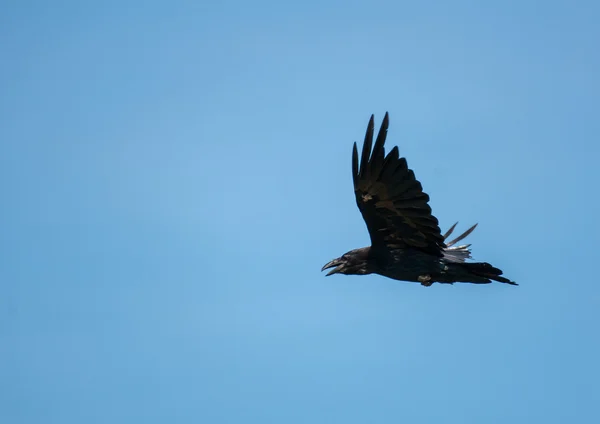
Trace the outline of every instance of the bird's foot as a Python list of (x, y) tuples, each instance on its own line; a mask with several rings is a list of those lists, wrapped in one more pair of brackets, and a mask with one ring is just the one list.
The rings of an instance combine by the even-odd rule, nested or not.
[(431, 277), (430, 275), (422, 275), (418, 277), (418, 280), (421, 284), (422, 285), (426, 287), (430, 287), (433, 283), (434, 282)]

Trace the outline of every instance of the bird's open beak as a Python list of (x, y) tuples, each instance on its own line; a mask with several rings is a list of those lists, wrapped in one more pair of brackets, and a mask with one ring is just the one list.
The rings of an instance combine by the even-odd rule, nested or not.
[(323, 271), (330, 268), (334, 268), (326, 274), (326, 276), (330, 276), (331, 275), (339, 272), (343, 269), (344, 265), (344, 264), (340, 259), (340, 257), (329, 262), (323, 266), (322, 271)]

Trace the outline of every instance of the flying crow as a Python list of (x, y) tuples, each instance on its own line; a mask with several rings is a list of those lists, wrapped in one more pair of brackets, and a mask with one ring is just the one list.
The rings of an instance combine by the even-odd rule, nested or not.
[(390, 117), (386, 114), (373, 147), (374, 117), (370, 118), (364, 141), (360, 163), (356, 141), (353, 148), (352, 171), (355, 197), (370, 235), (371, 246), (352, 250), (326, 264), (321, 270), (331, 269), (326, 276), (337, 273), (362, 275), (374, 273), (398, 280), (417, 282), (430, 287), (434, 282), (451, 284), (457, 282), (484, 284), (496, 281), (513, 285), (518, 284), (502, 276), (502, 271), (485, 262), (466, 262), (471, 257), (469, 245), (455, 245), (475, 230), (476, 224), (454, 240), (446, 241), (456, 227), (455, 223), (443, 236), (428, 203), (429, 197), (423, 190), (413, 171), (408, 168), (406, 159), (400, 157), (396, 145), (386, 156), (384, 148)]

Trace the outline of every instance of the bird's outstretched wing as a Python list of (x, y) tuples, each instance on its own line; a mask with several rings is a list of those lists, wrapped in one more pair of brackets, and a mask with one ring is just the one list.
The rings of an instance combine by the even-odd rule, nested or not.
[(370, 235), (372, 246), (380, 248), (416, 248), (436, 256), (442, 256), (445, 245), (437, 220), (432, 214), (431, 208), (428, 204), (429, 196), (423, 192), (422, 185), (416, 179), (413, 171), (408, 168), (406, 158), (400, 158), (398, 148), (394, 147), (386, 157), (384, 148), (389, 122), (388, 112), (386, 114), (373, 147), (374, 119), (372, 114), (365, 136), (360, 164), (356, 141), (354, 144), (352, 162), (354, 189), (357, 203), (365, 221)]

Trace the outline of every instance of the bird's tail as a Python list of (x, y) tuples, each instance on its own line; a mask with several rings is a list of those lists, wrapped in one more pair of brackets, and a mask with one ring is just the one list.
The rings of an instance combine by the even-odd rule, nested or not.
[(517, 283), (506, 278), (501, 276), (504, 273), (499, 269), (494, 267), (488, 263), (482, 262), (476, 263), (465, 263), (460, 265), (467, 270), (471, 276), (472, 282), (477, 283), (483, 284), (492, 282), (492, 280), (495, 281), (512, 285), (518, 285)]
[[(466, 260), (471, 258), (470, 244), (455, 246), (455, 244), (465, 238), (474, 231), (478, 224), (475, 224), (462, 234), (449, 242), (445, 242), (446, 246), (444, 250), (444, 257), (455, 263), (455, 271), (462, 270), (458, 273), (462, 274), (459, 281), (469, 281), (474, 283), (483, 284), (490, 283), (495, 281), (513, 285), (518, 284), (502, 276), (502, 271), (485, 262), (467, 263)], [(457, 221), (444, 235), (444, 241), (450, 236), (458, 223)]]

